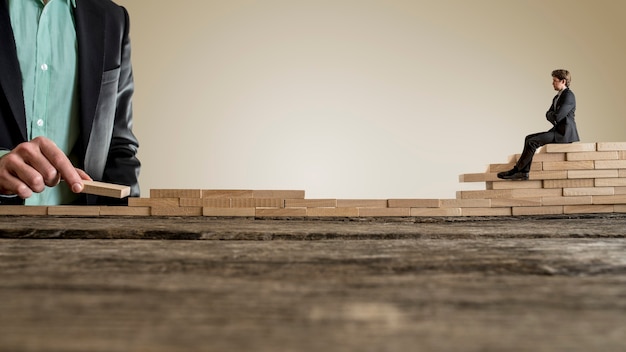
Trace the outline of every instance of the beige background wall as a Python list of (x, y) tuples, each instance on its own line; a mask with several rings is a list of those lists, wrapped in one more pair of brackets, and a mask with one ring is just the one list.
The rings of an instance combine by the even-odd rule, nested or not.
[(626, 73), (625, 66), (626, 2), (615, 0), (574, 1), (548, 0), (515, 1), (491, 0), (236, 0), (220, 1), (198, 0), (171, 1), (119, 0), (130, 12), (135, 80), (135, 131), (141, 142), (143, 196), (152, 188), (190, 188), (305, 189), (307, 198), (454, 198), (456, 190), (476, 187), (457, 183), (459, 173), (484, 172), (486, 164), (504, 162), (510, 154), (520, 153), (524, 135), (551, 127), (543, 116), (553, 96), (550, 73), (553, 68), (567, 68), (573, 72), (572, 88), (578, 99), (577, 120), (582, 141), (626, 141)]

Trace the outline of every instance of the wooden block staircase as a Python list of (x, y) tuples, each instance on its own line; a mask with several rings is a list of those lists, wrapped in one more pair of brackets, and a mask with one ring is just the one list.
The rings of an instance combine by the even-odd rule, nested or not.
[(497, 172), (511, 169), (520, 155), (511, 155), (505, 163), (489, 165), (484, 173), (461, 174), (458, 180), (463, 183), (485, 182), (485, 190), (458, 191), (455, 199), (306, 199), (304, 190), (215, 190), (193, 189), (152, 189), (148, 198), (129, 198), (128, 206), (0, 206), (0, 215), (113, 216), (177, 216), (280, 218), (377, 217), (410, 217), (511, 216), (610, 213), (626, 213), (626, 142), (599, 142), (593, 143), (549, 144), (540, 149), (533, 159), (529, 180), (525, 181), (502, 180), (497, 178)]

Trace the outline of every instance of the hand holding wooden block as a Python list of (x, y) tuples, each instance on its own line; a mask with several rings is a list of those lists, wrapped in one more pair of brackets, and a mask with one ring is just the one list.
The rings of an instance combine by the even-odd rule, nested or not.
[(122, 198), (126, 197), (130, 195), (130, 187), (128, 186), (114, 184), (96, 181), (89, 181), (83, 180), (84, 187), (82, 193), (109, 197), (116, 198)]

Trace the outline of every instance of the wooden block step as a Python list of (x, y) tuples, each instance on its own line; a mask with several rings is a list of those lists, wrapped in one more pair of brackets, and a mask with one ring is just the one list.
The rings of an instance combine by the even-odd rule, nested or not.
[(201, 198), (202, 194), (202, 190), (198, 189), (150, 189), (150, 198)]
[(626, 195), (622, 194), (618, 195), (602, 196), (592, 196), (592, 204), (626, 204)]
[(563, 196), (567, 197), (574, 196), (584, 196), (605, 195), (614, 195), (614, 187), (590, 187), (584, 188), (563, 188)]
[(410, 216), (417, 217), (442, 217), (461, 216), (461, 208), (410, 208)]
[(136, 206), (132, 207), (128, 206), (101, 206), (99, 215), (102, 216), (151, 216), (151, 207), (140, 207)]
[(576, 205), (564, 206), (564, 214), (577, 214), (598, 213), (612, 213), (614, 209), (614, 205)]
[(545, 145), (543, 149), (545, 148), (545, 152), (549, 153), (570, 152), (585, 152), (596, 151), (596, 143), (586, 143), (574, 142), (576, 143), (558, 144), (549, 144)]
[(178, 207), (180, 204), (180, 198), (144, 198), (130, 197), (128, 200), (128, 206), (135, 207), (135, 206), (140, 207)]
[(440, 207), (441, 200), (437, 199), (390, 199), (386, 202), (388, 203), (388, 207), (393, 208), (405, 208), (403, 207), (410, 208), (436, 208)]
[(156, 216), (180, 216), (184, 217), (191, 216), (203, 216), (203, 207), (151, 207), (151, 215)]
[(15, 205), (2, 205), (0, 208), (0, 215), (13, 215), (36, 216), (43, 216), (48, 215), (48, 206), (37, 206)]
[(619, 174), (618, 170), (567, 170), (567, 179), (586, 178), (618, 178)]
[(595, 183), (595, 179), (564, 179), (560, 180), (543, 180), (543, 188), (565, 188), (586, 187), (594, 187)]
[(305, 190), (253, 190), (253, 198), (271, 198), (294, 199), (305, 199)]
[(542, 205), (541, 198), (539, 197), (532, 198), (508, 198), (490, 199), (491, 207), (518, 207), (535, 206), (537, 207)]
[(557, 206), (549, 206), (527, 207), (512, 207), (512, 215), (515, 216), (541, 215), (559, 215), (564, 213), (564, 207), (556, 205)]
[(590, 160), (585, 160), (581, 161), (573, 161), (551, 162), (543, 162), (543, 170), (546, 171), (569, 170), (593, 170), (595, 166), (594, 161)]
[(355, 207), (343, 207), (341, 208), (306, 208), (306, 216), (311, 217), (359, 217), (359, 209)]
[(358, 216), (361, 217), (407, 217), (411, 215), (411, 208), (403, 208), (395, 207), (393, 208), (359, 208), (358, 211), (359, 211)]
[(566, 154), (566, 160), (569, 161), (598, 160), (615, 160), (619, 159), (620, 154), (616, 151), (609, 151), (605, 152), (571, 152)]
[(253, 190), (212, 190), (201, 190), (201, 198), (229, 198), (227, 199), (234, 198), (253, 198), (254, 194)]
[(103, 196), (114, 198), (124, 198), (130, 196), (130, 187), (128, 186), (115, 184), (96, 181), (92, 181), (82, 180), (84, 187), (81, 193)]
[(529, 180), (520, 182), (512, 181), (501, 180), (499, 181), (486, 182), (486, 187), (488, 190), (509, 189), (538, 189), (543, 187), (543, 181), (539, 180)]
[(492, 199), (443, 199), (442, 198), (440, 208), (475, 208), (480, 207), (484, 208), (487, 207), (491, 207)]
[(461, 215), (464, 216), (512, 216), (512, 209), (507, 207), (503, 207), (501, 208), (461, 208)]
[(222, 208), (202, 207), (202, 215), (210, 217), (254, 217), (256, 213), (256, 208)]
[(337, 199), (337, 207), (340, 208), (346, 207), (363, 208), (386, 208), (388, 201), (385, 199)]
[(626, 142), (598, 142), (597, 145), (597, 150), (600, 151), (622, 151), (626, 150)]
[(285, 199), (285, 207), (287, 208), (298, 207), (302, 207), (306, 208), (311, 207), (311, 208), (316, 207), (337, 207), (337, 199)]
[(80, 205), (76, 206), (64, 205), (58, 206), (48, 206), (48, 215), (61, 216), (100, 216), (100, 206), (88, 206)]
[(595, 169), (626, 169), (626, 160), (598, 160), (596, 161), (595, 162)]
[(555, 197), (543, 197), (541, 200), (542, 206), (568, 205), (588, 205), (592, 204), (592, 196), (559, 196)]
[(255, 213), (255, 217), (305, 217), (307, 214), (307, 208), (256, 208)]

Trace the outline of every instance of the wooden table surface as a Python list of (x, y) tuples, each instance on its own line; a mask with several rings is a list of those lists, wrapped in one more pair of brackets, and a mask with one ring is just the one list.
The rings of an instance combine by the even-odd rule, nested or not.
[(566, 217), (377, 219), (295, 219), (131, 218), (0, 217), (0, 351), (434, 351), (623, 351), (626, 344), (626, 215), (606, 214)]

